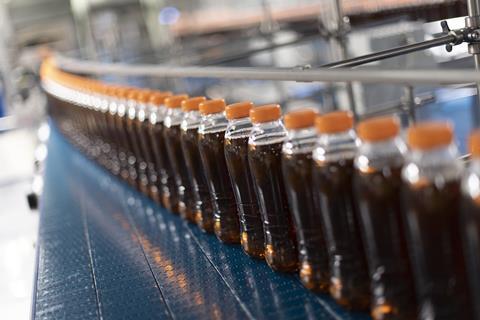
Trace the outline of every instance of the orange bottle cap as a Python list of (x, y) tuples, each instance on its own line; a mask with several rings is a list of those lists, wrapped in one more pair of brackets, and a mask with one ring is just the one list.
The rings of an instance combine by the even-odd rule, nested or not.
[(302, 109), (295, 110), (288, 113), (284, 116), (284, 122), (287, 129), (292, 130), (313, 127), (315, 123), (315, 119), (318, 114), (314, 109), (308, 108), (304, 108)]
[(212, 114), (222, 112), (225, 110), (226, 102), (222, 99), (215, 99), (217, 100), (213, 100), (205, 101), (199, 104), (199, 109), (200, 113), (205, 115), (210, 114)]
[(357, 125), (357, 133), (361, 140), (368, 142), (375, 142), (390, 139), (398, 135), (400, 129), (400, 125), (397, 117), (386, 116), (384, 117), (377, 117), (362, 121)]
[(150, 96), (150, 100), (149, 102), (155, 105), (161, 105), (165, 103), (166, 98), (169, 98), (167, 97), (172, 96), (172, 92), (168, 91), (164, 92), (154, 91)]
[(353, 118), (353, 114), (349, 111), (335, 111), (331, 112), (318, 116), (315, 120), (315, 125), (318, 133), (323, 134), (328, 134), (341, 132), (349, 130), (353, 128), (354, 119)]
[(185, 112), (197, 110), (199, 109), (199, 105), (203, 102), (206, 101), (206, 97), (202, 96), (197, 96), (199, 97), (194, 97), (187, 100), (184, 100), (181, 104), (182, 110)]
[(254, 123), (261, 123), (273, 121), (280, 119), (281, 115), (281, 109), (280, 105), (276, 104), (268, 104), (270, 105), (265, 105), (250, 109), (250, 118), (253, 124)]
[(177, 95), (166, 98), (164, 102), (166, 107), (169, 108), (180, 108), (181, 106), (182, 101), (188, 99), (188, 95), (184, 94), (180, 95)]
[(478, 130), (473, 131), (470, 136), (469, 139), (469, 152), (471, 153), (472, 157), (479, 158), (480, 156), (480, 129), (476, 129)]
[(248, 117), (250, 111), (254, 106), (255, 105), (251, 102), (241, 102), (232, 104), (226, 106), (225, 110), (226, 114), (226, 118), (230, 120)]
[(131, 88), (127, 93), (126, 99), (127, 98), (129, 100), (136, 100), (137, 95), (139, 94), (139, 90), (136, 88)]
[(414, 125), (409, 128), (407, 133), (409, 146), (413, 149), (424, 150), (428, 150), (440, 147), (446, 146), (453, 141), (453, 129), (451, 124), (447, 122), (425, 122)]
[(150, 90), (138, 90), (138, 92), (136, 98), (137, 101), (144, 104), (149, 102), (150, 98), (150, 97), (152, 93)]

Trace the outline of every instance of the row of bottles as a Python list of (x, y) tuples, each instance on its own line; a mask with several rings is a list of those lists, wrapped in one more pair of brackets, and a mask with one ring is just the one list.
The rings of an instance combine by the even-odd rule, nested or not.
[(283, 116), (279, 105), (254, 106), (250, 101), (227, 105), (224, 101), (107, 84), (60, 72), (50, 64), (44, 64), (42, 71), (43, 83), (49, 97), (50, 114), (64, 134), (88, 155), (161, 205), (208, 232), (213, 232), (220, 241), (229, 244), (240, 243), (249, 256), (266, 261), (273, 270), (287, 272), (299, 272), (301, 282), (312, 291), (330, 293), (339, 304), (353, 310), (370, 310), (374, 319), (468, 319), (480, 317), (480, 309), (476, 304), (480, 295), (480, 132), (472, 134), (470, 144), (472, 163), (465, 169), (453, 139), (453, 129), (448, 123), (436, 122), (421, 123), (408, 128), (404, 140), (398, 119), (394, 117), (371, 118), (355, 125), (351, 112), (337, 111), (320, 115), (310, 108), (293, 111)]

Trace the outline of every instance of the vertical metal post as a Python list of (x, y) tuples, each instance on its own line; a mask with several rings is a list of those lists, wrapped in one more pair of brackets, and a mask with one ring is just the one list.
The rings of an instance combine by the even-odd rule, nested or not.
[(415, 108), (415, 104), (414, 89), (412, 85), (406, 85), (404, 88), (404, 94), (403, 99), (404, 109), (407, 113), (409, 125), (415, 123), (416, 119)]
[[(468, 16), (465, 20), (466, 27), (476, 28), (480, 28), (480, 0), (467, 0)], [(468, 44), (468, 49), (469, 53), (473, 55), (476, 70), (480, 70), (480, 43), (474, 43), (476, 42)], [(479, 105), (478, 107), (474, 109), (474, 114), (475, 126), (480, 126), (480, 87), (480, 83), (477, 83), (477, 102)]]
[[(344, 60), (348, 58), (348, 53), (347, 40), (345, 36), (345, 32), (347, 28), (340, 0), (333, 0), (332, 3), (333, 7), (333, 11), (334, 29), (335, 36), (334, 36), (333, 40), (338, 47), (341, 60)], [(356, 105), (354, 95), (353, 87), (351, 82), (346, 82), (346, 90), (350, 107), (350, 109), (356, 118), (358, 117), (358, 113), (356, 109)]]

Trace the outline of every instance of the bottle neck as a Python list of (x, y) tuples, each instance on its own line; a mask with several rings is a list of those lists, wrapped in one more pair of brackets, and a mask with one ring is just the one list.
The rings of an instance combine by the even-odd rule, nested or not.
[(332, 134), (321, 134), (318, 136), (315, 148), (313, 152), (313, 157), (315, 161), (322, 162), (337, 162), (342, 160), (351, 159), (353, 160), (356, 154), (357, 147), (360, 145), (359, 141), (354, 130), (350, 129), (351, 130)]
[(243, 118), (233, 119), (228, 121), (228, 125), (226, 129), (225, 138), (229, 139), (244, 138), (248, 138), (252, 130), (253, 126), (251, 122), (249, 117), (245, 117)]
[(463, 167), (463, 163), (459, 159), (459, 153), (455, 144), (450, 144), (450, 145), (430, 150), (412, 150), (407, 154), (406, 161), (402, 174), (405, 181), (411, 184), (416, 184), (426, 182), (434, 183), (436, 185), (442, 185), (446, 182), (459, 179), (461, 175)]
[(355, 167), (362, 172), (380, 171), (385, 168), (401, 168), (404, 163), (404, 158), (407, 151), (407, 147), (403, 140), (398, 136), (389, 139), (376, 142), (362, 142), (358, 148), (356, 157), (355, 158)]
[(462, 191), (464, 195), (470, 198), (475, 200), (480, 199), (480, 158), (473, 158), (470, 162), (462, 181)]
[(143, 122), (144, 121), (148, 118), (148, 113), (149, 109), (148, 109), (146, 104), (142, 103), (138, 103), (140, 104), (137, 104), (136, 113), (136, 117), (139, 121)]
[(190, 129), (197, 129), (200, 125), (201, 119), (201, 115), (199, 111), (197, 110), (193, 110), (184, 113), (182, 122), (181, 123), (181, 128), (184, 132)]
[(132, 120), (135, 119), (137, 110), (137, 104), (135, 100), (130, 99), (128, 100), (127, 101), (127, 114), (128, 118)]
[(279, 143), (283, 143), (287, 138), (288, 133), (281, 120), (272, 121), (261, 123), (254, 123), (249, 139), (249, 145), (261, 145)]
[(225, 116), (223, 111), (218, 113), (210, 114), (201, 116), (201, 120), (199, 128), (199, 133), (203, 134), (210, 133), (225, 131), (228, 125), (228, 121)]
[(164, 120), (164, 123), (166, 127), (170, 127), (180, 125), (183, 119), (183, 113), (181, 109), (182, 108), (168, 108), (166, 114), (166, 116)]
[(292, 130), (288, 130), (288, 134), (287, 139), (284, 143), (282, 148), (282, 152), (287, 155), (298, 154), (310, 153), (314, 150), (317, 138), (316, 132), (314, 127), (308, 127), (304, 128)]
[(155, 105), (151, 104), (150, 106), (149, 119), (150, 123), (154, 124), (163, 122), (166, 116), (167, 109), (166, 108), (163, 104), (159, 105)]

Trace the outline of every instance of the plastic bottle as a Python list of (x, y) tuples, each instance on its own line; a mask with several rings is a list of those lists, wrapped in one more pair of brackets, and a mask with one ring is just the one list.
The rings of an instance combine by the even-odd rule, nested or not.
[(157, 185), (158, 179), (152, 143), (149, 133), (149, 118), (151, 110), (149, 104), (148, 105), (152, 92), (148, 90), (140, 90), (136, 96), (136, 114), (134, 122), (134, 126), (139, 140), (139, 144), (142, 154), (147, 166), (146, 169), (146, 180), (141, 183), (145, 194), (151, 197), (154, 201), (159, 202), (159, 193)]
[(471, 302), (473, 306), (474, 318), (480, 320), (480, 304), (477, 302), (480, 301), (480, 268), (480, 130), (476, 129), (470, 136), (469, 141), (469, 151), (471, 155), (471, 160), (462, 180), (462, 192), (463, 198), (462, 209), (462, 234), (464, 235), (465, 251), (467, 266), (467, 277), (471, 294)]
[(205, 172), (214, 209), (214, 231), (218, 239), (225, 243), (240, 243), (240, 228), (236, 205), (232, 187), (227, 169), (224, 151), (224, 137), (228, 122), (224, 115), (225, 105), (225, 100), (211, 100), (200, 103), (199, 108), (202, 118), (198, 132), (199, 136), (199, 148)]
[(158, 187), (160, 195), (160, 202), (165, 208), (173, 212), (178, 213), (178, 196), (175, 178), (171, 163), (166, 150), (164, 132), (164, 121), (167, 111), (167, 110), (164, 104), (166, 99), (172, 95), (170, 92), (162, 93), (156, 92), (150, 96), (149, 104), (151, 110), (149, 116), (149, 133), (152, 143), (152, 147), (158, 175)]
[(251, 169), (263, 222), (265, 241), (265, 258), (270, 267), (276, 271), (293, 272), (298, 269), (298, 254), (296, 244), (296, 237), (292, 219), (288, 204), (286, 190), (282, 172), (282, 146), (287, 137), (287, 132), (281, 120), (281, 107), (276, 104), (271, 104), (250, 109), (250, 118), (254, 126), (249, 137), (249, 149), (248, 154), (249, 164)]
[(312, 109), (301, 109), (285, 114), (284, 122), (288, 132), (288, 138), (284, 143), (282, 149), (282, 167), (289, 200), (290, 209), (293, 215), (296, 230), (299, 253), (300, 271), (300, 278), (305, 287), (317, 292), (328, 292), (330, 276), (328, 261), (328, 254), (323, 232), (320, 216), (320, 208), (315, 202), (312, 169), (313, 162), (312, 153), (316, 143), (316, 132), (314, 124), (317, 113)]
[(248, 114), (253, 107), (253, 102), (241, 102), (233, 104), (227, 106), (225, 113), (228, 120), (228, 125), (225, 134), (225, 155), (230, 178), (233, 188), (240, 220), (241, 235), (240, 239), (243, 250), (250, 256), (256, 258), (263, 259), (265, 250), (264, 241), (263, 224), (254, 187), (254, 183), (251, 174), (251, 170), (248, 163), (248, 140), (252, 127), (253, 127)]
[(316, 198), (321, 208), (322, 222), (324, 226), (329, 255), (330, 271), (331, 275), (330, 292), (333, 298), (341, 305), (354, 310), (368, 310), (370, 303), (370, 295), (368, 273), (358, 220), (358, 213), (356, 209), (353, 181), (354, 173), (354, 159), (358, 142), (356, 135), (353, 129), (353, 117), (350, 112), (336, 111), (317, 117), (315, 124), (319, 135), (316, 147), (313, 152), (314, 168), (313, 167)]
[(425, 122), (408, 128), (408, 142), (410, 149), (402, 174), (405, 187), (405, 199), (407, 222), (407, 232), (410, 254), (412, 258), (415, 283), (419, 308), (419, 319), (471, 319), (471, 307), (468, 300), (465, 265), (460, 232), (460, 201), (461, 197), (460, 182), (463, 166), (456, 146), (453, 142), (453, 130), (451, 124), (440, 122)]
[(136, 98), (139, 93), (138, 89), (134, 89), (132, 88), (126, 92), (126, 107), (124, 125), (135, 159), (136, 171), (136, 177), (135, 186), (142, 192), (146, 191), (147, 180), (147, 176), (146, 171), (147, 165), (140, 146), (140, 138), (137, 133), (135, 126), (135, 121), (137, 110), (137, 103)]
[(178, 95), (169, 97), (164, 101), (167, 108), (167, 112), (164, 122), (164, 136), (167, 153), (175, 176), (175, 180), (177, 185), (179, 214), (185, 219), (190, 222), (195, 222), (195, 198), (194, 198), (192, 182), (189, 175), (186, 163), (181, 144), (181, 130), (180, 126), (183, 118), (183, 113), (181, 109), (181, 102), (189, 98), (187, 95)]
[(372, 300), (371, 314), (374, 319), (414, 319), (417, 313), (413, 277), (410, 261), (408, 254), (405, 232), (405, 220), (403, 215), (401, 194), (402, 184), (401, 172), (407, 147), (399, 135), (400, 125), (397, 118), (388, 116), (373, 118), (360, 122), (357, 128), (357, 133), (362, 142), (355, 158), (356, 178), (361, 230), (362, 230), (370, 276)]
[(198, 143), (198, 129), (200, 125), (201, 117), (199, 110), (199, 104), (207, 100), (205, 97), (195, 97), (182, 101), (182, 109), (184, 116), (181, 125), (181, 142), (187, 166), (192, 182), (195, 201), (195, 221), (200, 228), (207, 232), (213, 232), (213, 206), (208, 187), (208, 185), (201, 159)]

